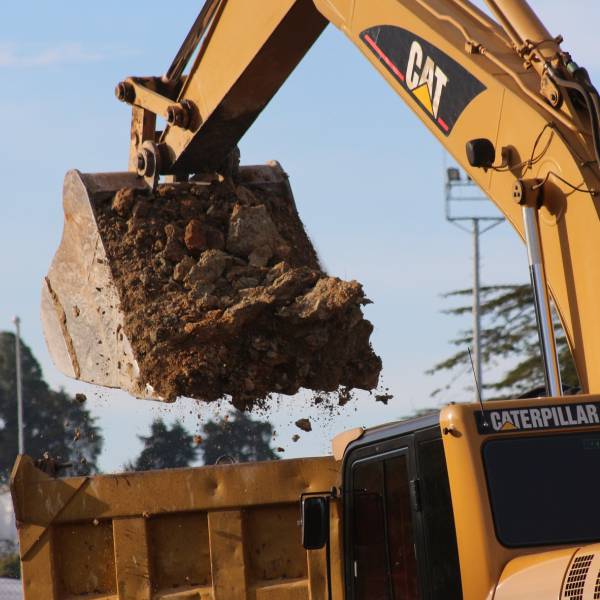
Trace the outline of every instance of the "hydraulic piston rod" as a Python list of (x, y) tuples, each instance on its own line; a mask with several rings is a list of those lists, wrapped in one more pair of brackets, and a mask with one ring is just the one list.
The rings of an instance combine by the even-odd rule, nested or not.
[(523, 214), (530, 273), (534, 296), (534, 301), (539, 333), (547, 392), (552, 397), (562, 396), (562, 386), (553, 324), (540, 235), (538, 207), (525, 205), (523, 209)]

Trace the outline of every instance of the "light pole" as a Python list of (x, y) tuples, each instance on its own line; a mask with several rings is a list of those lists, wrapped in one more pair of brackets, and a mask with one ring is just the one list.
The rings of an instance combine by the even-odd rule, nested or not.
[[(482, 357), (481, 330), (480, 269), (480, 236), (506, 220), (502, 217), (475, 214), (477, 203), (487, 202), (487, 198), (480, 192), (477, 185), (467, 176), (463, 179), (461, 172), (458, 168), (451, 167), (446, 170), (446, 201), (445, 208), (447, 221), (472, 235), (473, 243), (473, 307), (472, 311), (473, 321), (473, 364), (476, 380), (475, 391), (476, 401), (483, 400)], [(468, 203), (471, 209), (465, 213), (456, 210), (460, 203)]]
[(25, 454), (23, 428), (23, 407), (22, 384), (21, 358), (20, 343), (20, 318), (16, 316), (12, 319), (16, 329), (15, 349), (16, 359), (17, 406), (18, 416), (18, 454)]

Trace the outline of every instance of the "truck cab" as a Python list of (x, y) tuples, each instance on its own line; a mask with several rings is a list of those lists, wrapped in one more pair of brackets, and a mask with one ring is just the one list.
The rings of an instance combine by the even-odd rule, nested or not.
[(344, 587), (346, 600), (453, 599), (573, 598), (579, 600), (600, 598), (600, 514), (598, 510), (600, 461), (600, 398), (580, 395), (560, 398), (540, 398), (448, 406), (436, 414), (362, 431), (356, 430), (334, 440), (334, 453), (343, 457), (342, 490)]

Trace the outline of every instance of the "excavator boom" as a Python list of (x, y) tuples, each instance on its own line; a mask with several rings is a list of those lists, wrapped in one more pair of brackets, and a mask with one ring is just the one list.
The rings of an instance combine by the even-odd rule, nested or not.
[[(523, 206), (534, 207), (539, 224), (542, 263), (554, 303), (560, 315), (584, 391), (600, 391), (600, 317), (596, 307), (600, 277), (598, 194), (600, 188), (599, 151), (600, 101), (587, 76), (560, 47), (561, 38), (553, 38), (524, 0), (486, 0), (495, 21), (466, 0), (313, 0), (208, 0), (165, 77), (129, 77), (117, 86), (117, 97), (132, 105), (130, 168), (153, 188), (163, 174), (173, 181), (185, 181), (190, 175), (235, 169), (235, 146), (330, 21), (343, 31), (511, 222), (524, 240)], [(59, 314), (44, 320), (55, 324), (47, 332), (52, 354), (55, 339), (74, 337), (69, 318)], [(47, 280), (55, 295), (45, 306), (61, 306), (60, 284)], [(156, 131), (156, 116), (164, 117), (168, 123), (164, 131)], [(100, 373), (93, 381), (106, 383)]]

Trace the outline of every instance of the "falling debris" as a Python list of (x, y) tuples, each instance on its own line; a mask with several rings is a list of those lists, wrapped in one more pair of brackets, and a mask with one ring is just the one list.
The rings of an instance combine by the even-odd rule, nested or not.
[(363, 317), (361, 307), (369, 302), (359, 283), (328, 276), (322, 271), (315, 251), (303, 227), (291, 196), (267, 185), (243, 186), (227, 180), (221, 182), (160, 185), (155, 195), (141, 190), (122, 190), (97, 207), (98, 225), (121, 301), (125, 330), (138, 362), (142, 378), (166, 401), (183, 395), (211, 402), (229, 394), (235, 407), (245, 410), (273, 393), (294, 394), (302, 387), (325, 392), (335, 391), (340, 386), (370, 390), (377, 386), (382, 362), (368, 343), (373, 326)]
[(338, 392), (338, 400), (339, 406), (345, 406), (353, 397), (349, 388), (347, 387), (341, 387)]
[(381, 402), (386, 405), (388, 404), (389, 400), (393, 399), (393, 395), (388, 393), (384, 393), (386, 394), (377, 394), (375, 395), (375, 399), (377, 402)]
[(200, 435), (196, 435), (193, 437), (193, 441), (196, 446), (198, 446), (202, 444), (203, 442), (203, 437)]
[(275, 450), (279, 453), (281, 453), (285, 452), (285, 449), (283, 447), (279, 447)]
[(300, 438), (300, 435), (298, 434), (294, 434), (292, 437), (292, 441), (294, 442), (298, 442)]
[(87, 401), (87, 397), (85, 394), (81, 393), (76, 393), (75, 396), (75, 401), (81, 404), (82, 404)]
[(306, 432), (308, 432), (312, 431), (312, 427), (311, 422), (310, 420), (306, 418), (302, 418), (295, 422), (295, 425), (300, 429)]

